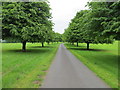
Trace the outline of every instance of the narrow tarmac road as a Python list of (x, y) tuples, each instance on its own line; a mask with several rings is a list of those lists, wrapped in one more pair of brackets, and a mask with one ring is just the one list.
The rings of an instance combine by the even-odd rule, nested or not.
[(63, 44), (61, 44), (56, 55), (52, 64), (44, 81), (41, 88), (109, 88), (109, 86), (107, 85), (99, 78), (90, 70), (83, 64), (71, 53), (66, 48)]

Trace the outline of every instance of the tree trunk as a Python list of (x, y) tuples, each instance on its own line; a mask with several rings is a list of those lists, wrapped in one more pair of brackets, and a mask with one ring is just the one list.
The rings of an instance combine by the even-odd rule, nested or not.
[(89, 50), (89, 42), (87, 42), (87, 50)]
[(22, 51), (26, 51), (26, 41), (23, 41), (22, 44)]
[(50, 44), (48, 41), (48, 46)]
[(74, 45), (74, 42), (71, 44)]
[(77, 48), (78, 46), (78, 41), (77, 43)]
[(44, 43), (42, 41), (42, 47), (44, 47)]

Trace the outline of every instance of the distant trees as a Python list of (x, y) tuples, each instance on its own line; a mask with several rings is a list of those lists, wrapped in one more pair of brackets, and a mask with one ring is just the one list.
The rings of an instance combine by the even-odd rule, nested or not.
[(54, 33), (53, 43), (54, 42), (58, 42), (56, 43), (61, 42), (63, 41), (62, 38), (62, 34), (58, 33)]
[(25, 51), (26, 49), (26, 42), (41, 42), (42, 44), (43, 47), (46, 40), (48, 43), (51, 41), (52, 35), (51, 35), (53, 31), (52, 30), (52, 24), (53, 26), (51, 19), (50, 21), (51, 17), (50, 8), (47, 2), (45, 1), (43, 2), (3, 2), (2, 5), (2, 26), (2, 35), (3, 39), (7, 40), (18, 41), (22, 43), (22, 50)]
[(92, 43), (111, 43), (116, 39), (118, 40), (120, 36), (120, 10), (119, 12), (120, 6), (120, 2), (90, 2), (89, 4), (88, 2), (89, 10), (83, 10), (77, 13), (75, 17), (71, 20), (71, 23), (70, 23), (68, 28), (64, 31), (66, 32), (62, 35), (64, 35), (64, 39), (69, 42), (77, 42), (77, 46), (78, 46), (78, 42), (83, 43), (87, 43), (87, 49), (89, 49), (89, 44)]

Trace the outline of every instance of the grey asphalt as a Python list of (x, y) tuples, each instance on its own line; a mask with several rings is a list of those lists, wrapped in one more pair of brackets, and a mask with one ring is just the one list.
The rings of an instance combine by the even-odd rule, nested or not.
[(66, 48), (64, 45), (65, 44), (62, 44), (60, 45), (53, 62), (49, 70), (43, 83), (41, 88), (110, 88), (106, 83), (97, 76), (81, 62), (68, 50)]

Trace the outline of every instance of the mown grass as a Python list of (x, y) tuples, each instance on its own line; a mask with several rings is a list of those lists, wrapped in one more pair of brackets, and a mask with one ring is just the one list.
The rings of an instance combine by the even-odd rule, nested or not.
[(117, 41), (113, 44), (90, 44), (90, 50), (86, 50), (86, 45), (84, 42), (83, 44), (79, 43), (79, 47), (74, 46), (76, 45), (65, 44), (66, 47), (81, 61), (90, 69), (94, 72), (96, 73), (96, 75), (103, 79), (107, 84), (113, 88), (118, 88), (118, 41)]
[(21, 49), (21, 44), (19, 43), (3, 43), (2, 46), (2, 53), (3, 51), (2, 60), (2, 71), (3, 69), (2, 78), (2, 87), (5, 88), (38, 88), (40, 87), (46, 73), (51, 63), (59, 45), (60, 44), (53, 44), (47, 45), (46, 43), (45, 47), (41, 47), (41, 45), (40, 43), (30, 44), (32, 43), (27, 43), (27, 52), (22, 52)]
[(0, 89), (2, 89), (2, 44), (0, 42)]

